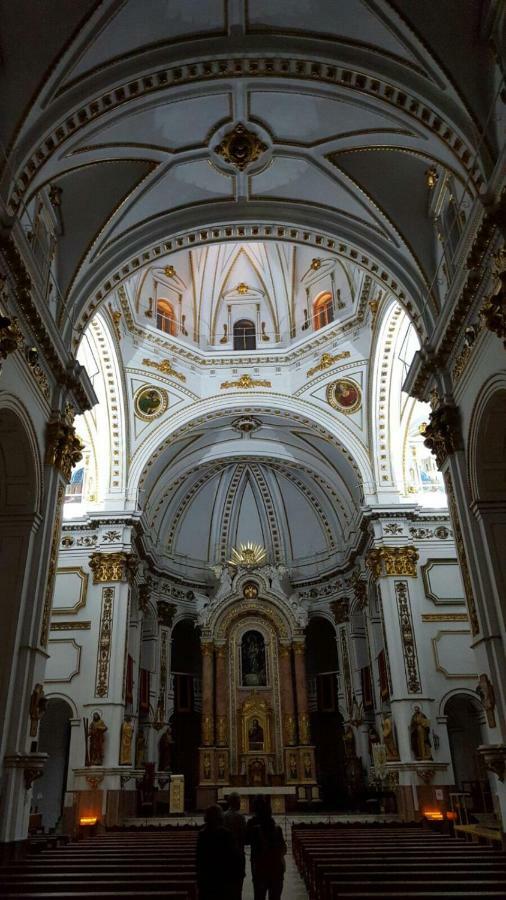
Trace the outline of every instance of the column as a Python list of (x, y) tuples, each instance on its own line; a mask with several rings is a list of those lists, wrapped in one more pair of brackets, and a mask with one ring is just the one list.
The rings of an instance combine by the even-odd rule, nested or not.
[(214, 739), (214, 727), (213, 704), (214, 685), (213, 658), (213, 644), (209, 642), (203, 642), (201, 646), (202, 648), (202, 744), (205, 746), (212, 746)]
[(299, 744), (305, 745), (310, 743), (310, 728), (307, 687), (305, 656), (305, 641), (298, 641), (293, 646), (294, 652), (295, 674), (298, 717)]
[(216, 685), (216, 744), (219, 746), (228, 746), (227, 712), (227, 704), (228, 686), (227, 679), (226, 650), (225, 646), (220, 645), (215, 647), (215, 653), (216, 669), (215, 673)]
[(283, 733), (285, 746), (293, 746), (297, 743), (296, 729), (295, 706), (293, 690), (291, 655), (291, 646), (289, 645), (280, 645), (279, 650), (279, 671), (281, 702), (283, 721)]

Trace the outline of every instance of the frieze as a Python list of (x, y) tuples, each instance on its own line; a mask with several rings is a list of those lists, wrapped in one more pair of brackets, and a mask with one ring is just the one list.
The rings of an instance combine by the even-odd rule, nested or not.
[(91, 630), (91, 621), (78, 621), (76, 622), (55, 622), (51, 623), (50, 628), (51, 631), (59, 631), (82, 630)]

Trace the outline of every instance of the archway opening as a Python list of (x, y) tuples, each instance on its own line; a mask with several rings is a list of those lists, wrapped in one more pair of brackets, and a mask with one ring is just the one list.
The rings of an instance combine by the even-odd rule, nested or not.
[(174, 693), (174, 711), (171, 722), (171, 726), (174, 740), (172, 770), (185, 775), (185, 791), (187, 808), (195, 809), (195, 793), (199, 775), (198, 762), (198, 748), (200, 744), (200, 722), (202, 706), (201, 690), (202, 664), (200, 642), (195, 624), (192, 620), (184, 619), (175, 624), (172, 635), (171, 679)]
[(336, 809), (346, 804), (346, 788), (344, 780), (344, 762), (343, 721), (338, 709), (338, 659), (335, 630), (329, 621), (322, 617), (315, 617), (310, 620), (306, 632), (308, 684), (311, 716), (311, 733), (316, 749), (316, 761), (324, 806)]
[(256, 328), (252, 320), (242, 319), (234, 323), (233, 330), (233, 349), (239, 351), (245, 351), (256, 350)]
[(65, 700), (58, 698), (49, 698), (45, 714), (41, 720), (39, 738), (39, 751), (48, 754), (42, 777), (35, 782), (33, 808), (35, 812), (39, 812), (42, 816), (42, 825), (45, 830), (51, 830), (55, 829), (62, 814), (67, 773), (70, 738), (70, 719), (74, 716), (71, 707)]
[(449, 699), (445, 706), (449, 743), (456, 785), (459, 791), (468, 793), (471, 798), (471, 807), (473, 812), (492, 812), (493, 808), (488, 777), (481, 756), (476, 750), (483, 742), (482, 724), (483, 710), (477, 700), (466, 694), (456, 694)]
[(156, 317), (157, 315), (157, 328), (166, 333), (172, 336), (176, 336), (176, 319), (173, 305), (167, 299), (159, 299), (157, 302)]
[(313, 303), (313, 326), (315, 331), (322, 328), (334, 320), (334, 306), (332, 296), (330, 292), (324, 292), (317, 296)]

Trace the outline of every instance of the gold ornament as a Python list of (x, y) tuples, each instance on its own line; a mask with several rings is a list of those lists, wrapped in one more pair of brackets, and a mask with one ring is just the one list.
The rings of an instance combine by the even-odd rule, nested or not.
[(229, 381), (223, 382), (220, 386), (221, 389), (228, 389), (235, 388), (248, 389), (254, 387), (272, 387), (272, 382), (264, 379), (253, 379), (249, 374), (242, 374), (237, 381)]
[(93, 584), (103, 583), (122, 582), (129, 581), (135, 571), (137, 564), (132, 555), (125, 552), (109, 553), (93, 552), (88, 563), (93, 574)]
[(460, 428), (459, 412), (457, 407), (447, 404), (439, 406), (431, 412), (429, 422), (421, 433), (424, 438), (424, 445), (434, 454), (438, 468), (442, 468), (448, 456), (461, 448), (462, 442)]
[(66, 483), (70, 481), (72, 469), (82, 458), (82, 445), (75, 433), (75, 427), (60, 415), (48, 423), (47, 430), (46, 463), (55, 466), (61, 473)]
[(323, 371), (329, 368), (335, 363), (340, 360), (350, 357), (350, 351), (344, 351), (335, 355), (327, 353), (323, 353), (319, 363), (307, 371), (307, 377), (310, 377), (319, 371)]
[(265, 549), (260, 545), (249, 542), (246, 544), (241, 544), (238, 550), (233, 547), (231, 558), (228, 563), (233, 566), (250, 568), (262, 565), (266, 560), (267, 555)]
[(260, 157), (268, 148), (255, 133), (248, 130), (243, 124), (239, 123), (232, 130), (227, 133), (219, 144), (214, 148), (216, 153), (222, 157), (224, 161), (240, 171), (242, 171), (249, 165)]
[(160, 362), (147, 358), (143, 358), (143, 365), (156, 369), (165, 375), (169, 375), (178, 379), (182, 382), (186, 382), (186, 376), (176, 371), (169, 360), (164, 360)]

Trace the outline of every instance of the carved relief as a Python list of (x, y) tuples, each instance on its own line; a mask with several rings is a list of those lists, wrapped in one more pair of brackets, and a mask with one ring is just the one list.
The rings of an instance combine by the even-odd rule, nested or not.
[(349, 619), (349, 600), (347, 597), (343, 597), (329, 603), (333, 614), (335, 623), (338, 625), (348, 621)]
[(347, 358), (351, 355), (349, 351), (345, 351), (334, 355), (327, 353), (323, 353), (319, 363), (307, 371), (306, 377), (311, 377), (320, 371), (324, 371), (332, 366), (340, 360)]
[(55, 466), (61, 473), (66, 483), (70, 481), (72, 469), (82, 458), (82, 445), (75, 433), (74, 426), (65, 418), (60, 416), (48, 423), (47, 430), (46, 463)]
[(223, 389), (233, 389), (231, 388), (247, 389), (255, 387), (272, 387), (271, 381), (264, 379), (254, 379), (248, 374), (244, 374), (234, 381), (228, 381), (221, 383), (220, 388)]
[(222, 140), (214, 149), (217, 154), (227, 163), (242, 172), (249, 165), (260, 157), (268, 148), (266, 144), (253, 132), (246, 128), (243, 124), (239, 123), (230, 131), (225, 134)]
[(394, 586), (397, 603), (406, 677), (408, 693), (420, 693), (422, 689), (421, 686), (416, 646), (413, 624), (410, 606), (408, 586), (407, 582), (401, 581), (396, 581)]
[(102, 592), (102, 603), (98, 647), (96, 679), (95, 695), (99, 697), (107, 697), (108, 693), (109, 671), (113, 618), (113, 604), (115, 588), (104, 588)]

